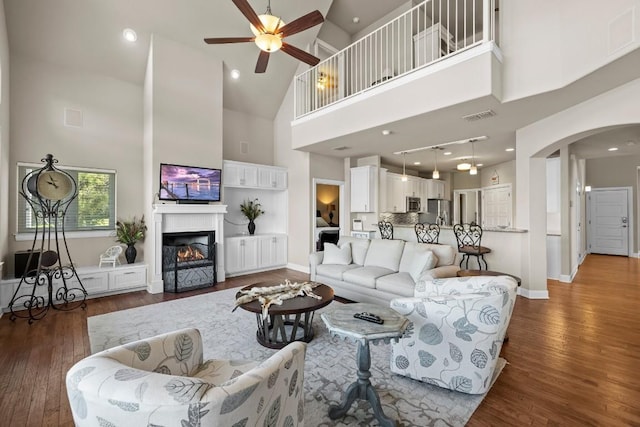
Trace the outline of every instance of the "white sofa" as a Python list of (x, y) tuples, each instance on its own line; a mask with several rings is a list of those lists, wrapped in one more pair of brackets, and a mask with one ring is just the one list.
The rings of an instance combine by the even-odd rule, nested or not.
[(325, 244), (325, 251), (310, 254), (310, 279), (331, 286), (334, 290), (335, 295), (359, 302), (365, 302), (387, 306), (392, 299), (400, 297), (413, 297), (417, 280), (426, 280), (445, 277), (454, 277), (459, 268), (455, 262), (457, 250), (448, 245), (407, 242), (402, 240), (360, 239), (341, 235), (337, 245)]
[(416, 287), (415, 297), (394, 299), (390, 304), (391, 308), (408, 318), (411, 322), (407, 333), (398, 341), (392, 344), (391, 371), (395, 373), (455, 391), (473, 394), (484, 394), (491, 385), (500, 352), (516, 299), (517, 282), (509, 276), (475, 276), (419, 282)]

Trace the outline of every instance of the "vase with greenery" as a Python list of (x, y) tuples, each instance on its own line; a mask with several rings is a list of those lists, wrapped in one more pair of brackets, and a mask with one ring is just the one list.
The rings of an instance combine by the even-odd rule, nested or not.
[(240, 205), (240, 209), (242, 213), (249, 221), (248, 227), (249, 233), (252, 236), (255, 232), (255, 219), (261, 215), (265, 213), (261, 206), (257, 198), (253, 200), (246, 200)]
[(134, 263), (137, 255), (137, 251), (135, 247), (135, 243), (144, 239), (147, 228), (145, 222), (143, 215), (140, 220), (134, 217), (134, 219), (124, 221), (119, 219), (116, 224), (116, 241), (127, 245), (127, 249), (125, 251), (125, 256), (129, 264)]

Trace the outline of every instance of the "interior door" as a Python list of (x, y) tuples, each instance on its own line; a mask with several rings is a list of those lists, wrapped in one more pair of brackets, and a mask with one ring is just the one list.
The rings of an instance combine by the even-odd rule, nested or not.
[(609, 190), (605, 189), (600, 190), (595, 189), (590, 192), (589, 199), (590, 204), (589, 211), (589, 223), (591, 232), (589, 238), (589, 248), (591, 253), (595, 253), (611, 255), (623, 255), (628, 256), (629, 252), (629, 213), (627, 191), (626, 189), (613, 189)]
[(512, 223), (512, 197), (511, 184), (492, 187), (487, 187), (482, 189), (482, 227), (494, 227), (498, 226), (507, 227), (511, 227)]

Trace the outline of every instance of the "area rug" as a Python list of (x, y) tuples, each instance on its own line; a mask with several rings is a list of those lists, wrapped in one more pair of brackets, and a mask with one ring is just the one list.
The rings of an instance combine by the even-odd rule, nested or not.
[[(260, 346), (255, 339), (256, 321), (254, 314), (239, 309), (232, 313), (237, 288), (90, 317), (87, 322), (92, 353), (136, 340), (187, 327), (197, 327), (202, 333), (205, 359), (228, 359), (265, 360), (276, 351)], [(305, 361), (305, 425), (310, 426), (366, 426), (377, 425), (369, 404), (364, 401), (356, 401), (347, 415), (342, 420), (332, 421), (327, 414), (329, 405), (338, 403), (342, 393), (356, 377), (356, 344), (335, 337), (331, 337), (319, 315), (323, 310), (332, 310), (333, 303), (317, 312), (313, 321), (315, 337), (309, 344)], [(371, 346), (371, 380), (378, 392), (386, 415), (397, 420), (400, 427), (446, 426), (464, 426), (483, 399), (484, 395), (468, 395), (443, 389), (391, 373), (389, 368), (390, 346), (385, 344)], [(501, 358), (494, 379), (500, 373), (506, 362)]]

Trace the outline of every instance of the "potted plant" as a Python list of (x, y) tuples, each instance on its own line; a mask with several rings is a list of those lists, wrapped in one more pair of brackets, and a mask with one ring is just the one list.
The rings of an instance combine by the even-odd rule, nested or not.
[(255, 232), (255, 219), (259, 216), (265, 213), (260, 204), (257, 198), (253, 200), (246, 200), (240, 205), (240, 209), (242, 213), (249, 221), (248, 227), (249, 233), (252, 236)]
[(118, 220), (116, 224), (116, 241), (127, 245), (127, 249), (125, 251), (125, 256), (129, 264), (134, 264), (137, 253), (137, 251), (134, 245), (137, 242), (144, 239), (147, 228), (144, 220), (144, 216), (139, 220), (135, 217), (131, 220), (124, 221)]

